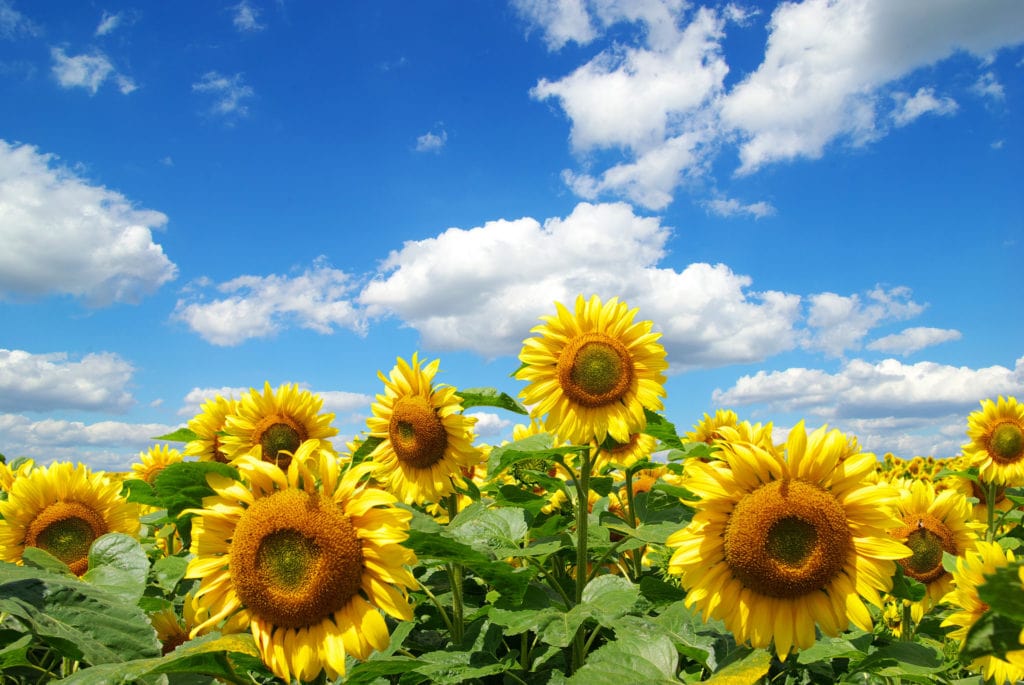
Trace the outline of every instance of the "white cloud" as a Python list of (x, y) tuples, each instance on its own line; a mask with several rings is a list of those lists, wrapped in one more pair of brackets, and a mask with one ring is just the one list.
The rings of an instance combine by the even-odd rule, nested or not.
[(108, 78), (113, 78), (122, 94), (128, 94), (136, 89), (134, 82), (128, 77), (118, 73), (106, 55), (100, 51), (68, 57), (63, 48), (51, 48), (51, 56), (54, 62), (52, 70), (60, 85), (66, 88), (78, 87), (85, 88), (93, 96)]
[(910, 289), (900, 287), (887, 290), (877, 287), (867, 294), (867, 303), (863, 302), (859, 295), (844, 296), (828, 292), (809, 296), (809, 312), (807, 322), (812, 334), (805, 342), (805, 347), (822, 351), (831, 356), (840, 357), (848, 350), (860, 349), (862, 340), (875, 327), (885, 321), (909, 319), (921, 313), (925, 307), (910, 299)]
[(924, 348), (945, 342), (958, 340), (963, 336), (957, 330), (928, 327), (912, 327), (903, 330), (899, 333), (886, 336), (873, 341), (867, 345), (867, 349), (893, 354), (899, 354), (906, 356)]
[(232, 8), (234, 12), (233, 17), (233, 23), (236, 29), (243, 32), (257, 32), (266, 28), (259, 21), (260, 12), (249, 3), (248, 0), (243, 0)]
[(120, 471), (128, 470), (140, 452), (155, 444), (153, 437), (168, 434), (179, 427), (153, 423), (136, 424), (112, 421), (103, 421), (89, 424), (79, 421), (48, 419), (34, 421), (25, 416), (17, 414), (0, 414), (0, 444), (4, 444), (4, 454), (9, 459), (26, 456), (35, 460), (37, 464), (44, 465), (57, 461), (82, 462), (88, 464), (91, 468)]
[(207, 387), (203, 388), (195, 387), (187, 393), (183, 401), (183, 406), (176, 412), (180, 416), (191, 418), (198, 414), (201, 410), (201, 405), (219, 395), (228, 399), (238, 399), (250, 391), (250, 387), (238, 387), (223, 386), (218, 388)]
[(248, 108), (244, 101), (256, 95), (253, 88), (245, 84), (241, 73), (237, 73), (230, 77), (223, 75), (216, 71), (211, 71), (204, 74), (200, 80), (192, 85), (192, 89), (197, 92), (214, 95), (215, 101), (212, 111), (217, 114), (224, 115), (247, 116)]
[(85, 355), (75, 362), (65, 353), (35, 354), (21, 350), (0, 349), (0, 411), (49, 411), (63, 409), (122, 412), (134, 404), (134, 400), (126, 388), (131, 380), (134, 370), (131, 364), (114, 353), (98, 353)]
[(741, 215), (747, 215), (758, 219), (774, 215), (776, 211), (774, 206), (767, 202), (763, 201), (745, 204), (734, 198), (719, 198), (706, 201), (703, 205), (713, 214), (726, 218)]
[(925, 113), (934, 113), (940, 115), (950, 115), (956, 112), (958, 108), (957, 102), (949, 97), (936, 98), (933, 88), (921, 87), (912, 97), (902, 92), (893, 93), (893, 98), (896, 102), (897, 108), (892, 114), (893, 121), (898, 126), (907, 125)]
[(137, 208), (120, 193), (93, 185), (67, 169), (54, 164), (55, 156), (41, 153), (31, 145), (12, 145), (0, 139), (0, 234), (4, 247), (0, 252), (0, 299), (53, 294), (66, 294), (85, 299), (91, 305), (101, 306), (116, 302), (136, 302), (176, 276), (177, 268), (165, 255), (160, 245), (153, 242), (152, 231), (166, 225), (167, 217), (160, 212)]
[(798, 157), (819, 158), (827, 144), (841, 136), (858, 145), (880, 136), (876, 126), (876, 92), (885, 85), (922, 67), (942, 60), (960, 49), (980, 56), (1024, 40), (1024, 5), (1014, 0), (1004, 0), (989, 3), (869, 0), (809, 0), (801, 3), (783, 3), (772, 13), (765, 59), (758, 69), (729, 93), (722, 105), (723, 122), (742, 136), (739, 173), (751, 173), (766, 164)]
[(531, 27), (538, 27), (543, 31), (545, 43), (550, 51), (558, 50), (571, 41), (584, 46), (599, 35), (591, 21), (583, 0), (513, 0), (513, 5), (520, 15), (530, 23)]
[(755, 7), (744, 7), (730, 2), (722, 11), (724, 17), (731, 22), (743, 26), (749, 25), (754, 17), (760, 15), (761, 11)]
[(110, 34), (119, 27), (123, 19), (123, 14), (119, 12), (112, 13), (104, 10), (100, 22), (95, 31), (95, 36), (102, 36)]
[(991, 98), (993, 100), (1001, 101), (1005, 99), (1005, 92), (1004, 88), (993, 72), (989, 71), (980, 75), (971, 89), (977, 94), (983, 97)]
[(437, 134), (429, 132), (422, 135), (417, 138), (415, 152), (439, 152), (445, 145), (447, 141), (447, 135), (446, 131), (442, 130)]
[[(834, 375), (819, 369), (795, 368), (742, 376), (730, 389), (714, 391), (712, 399), (717, 406), (763, 406), (768, 413), (796, 412), (832, 423), (842, 423), (844, 430), (853, 429), (869, 449), (906, 454), (932, 454), (949, 457), (964, 438), (967, 415), (978, 408), (978, 400), (1003, 395), (1020, 395), (1024, 390), (1024, 360), (1023, 356), (1017, 360), (1013, 369), (997, 366), (976, 369), (923, 362), (910, 365), (891, 359), (872, 364), (859, 359), (848, 362)], [(951, 431), (954, 423), (958, 425), (957, 431)], [(937, 427), (941, 437), (936, 438)]]
[(549, 219), (542, 224), (532, 218), (490, 222), (472, 229), (451, 228), (434, 238), (408, 242), (384, 261), (379, 277), (366, 286), (358, 298), (371, 318), (392, 314), (421, 333), (424, 345), (432, 349), (470, 349), (488, 358), (519, 353), (524, 332), (537, 325), (539, 316), (552, 313), (554, 300), (572, 306), (577, 294), (597, 294), (605, 300), (616, 295), (639, 310), (638, 320), (651, 319), (660, 325), (674, 370), (760, 360), (796, 345), (795, 325), (799, 317), (799, 296), (775, 292), (749, 292), (750, 277), (734, 274), (726, 265), (692, 264), (681, 272), (657, 267), (670, 231), (656, 219), (636, 216), (628, 205), (580, 203), (568, 217)]
[(229, 296), (207, 302), (201, 293), (178, 301), (173, 317), (184, 322), (208, 342), (223, 346), (237, 345), (248, 339), (272, 336), (284, 326), (295, 325), (324, 334), (333, 332), (336, 327), (346, 327), (358, 333), (365, 332), (365, 322), (349, 297), (354, 287), (348, 274), (328, 266), (323, 259), (318, 259), (313, 266), (297, 276), (274, 275), (264, 276), (244, 275), (218, 285), (216, 290)]
[(489, 443), (499, 438), (508, 432), (512, 425), (512, 421), (490, 412), (468, 412), (466, 416), (478, 419), (473, 427), (473, 431), (477, 439)]
[(12, 3), (7, 0), (0, 0), (0, 37), (9, 39), (13, 39), (22, 34), (33, 36), (37, 35), (41, 32), (38, 26), (14, 8)]

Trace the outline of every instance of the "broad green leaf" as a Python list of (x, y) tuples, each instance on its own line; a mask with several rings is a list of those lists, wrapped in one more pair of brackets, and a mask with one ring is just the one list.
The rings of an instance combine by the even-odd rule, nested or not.
[(152, 485), (143, 480), (129, 478), (122, 482), (122, 495), (130, 502), (142, 504), (159, 508), (163, 507), (162, 501), (157, 497)]
[(108, 663), (159, 655), (160, 645), (147, 617), (137, 606), (125, 602), (117, 595), (79, 579), (36, 569), (1, 563), (0, 568), (0, 609), (24, 624), (41, 640), (68, 658), (83, 660), (91, 664)]
[(1021, 563), (1017, 562), (996, 569), (994, 573), (986, 576), (983, 584), (977, 588), (979, 598), (991, 607), (993, 611), (1016, 621), (1020, 624), (1024, 624), (1024, 591), (1022, 593), (1020, 573)]
[(822, 636), (809, 649), (799, 651), (797, 659), (800, 664), (808, 664), (818, 661), (828, 661), (841, 658), (861, 659), (866, 655), (862, 652), (851, 642), (841, 637), (835, 638)]
[(680, 653), (712, 671), (717, 668), (715, 645), (720, 633), (712, 629), (703, 621), (698, 613), (685, 605), (685, 601), (680, 600), (662, 610), (660, 614), (651, 619), (673, 642)]
[(172, 557), (163, 557), (157, 560), (152, 566), (150, 573), (150, 577), (156, 586), (168, 593), (172, 593), (175, 589), (177, 585), (183, 578), (188, 566), (188, 559), (182, 557), (174, 556)]
[(200, 437), (193, 431), (186, 427), (181, 427), (175, 431), (165, 435), (149, 438), (155, 441), (180, 442), (189, 442), (197, 439)]
[(496, 458), (494, 453), (498, 452), (496, 469), (493, 473), (501, 473), (516, 463), (529, 460), (556, 460), (569, 454), (582, 452), (590, 448), (586, 446), (549, 447), (542, 449), (520, 450), (512, 447), (518, 444), (539, 436), (531, 436), (523, 440), (515, 442), (503, 447), (495, 448), (492, 452), (492, 459)]
[(626, 683), (672, 684), (678, 685), (676, 674), (678, 655), (670, 640), (664, 636), (656, 636), (646, 640), (626, 639), (614, 640), (589, 654), (586, 663), (566, 681), (572, 685), (622, 685)]
[(499, 506), (512, 506), (522, 508), (535, 516), (540, 513), (542, 509), (547, 503), (547, 499), (541, 496), (515, 485), (508, 484), (500, 487), (495, 495), (495, 504)]
[(422, 664), (419, 660), (406, 657), (385, 657), (357, 663), (347, 671), (344, 681), (345, 685), (374, 685), (379, 679), (412, 671)]
[(431, 559), (460, 564), (481, 578), (502, 595), (498, 602), (502, 605), (515, 604), (521, 600), (531, 579), (535, 572), (531, 569), (515, 569), (505, 562), (492, 560), (488, 555), (452, 538), (411, 529), (404, 546), (413, 550), (421, 560)]
[(360, 463), (366, 459), (385, 439), (381, 437), (374, 436), (364, 439), (352, 456), (352, 462), (356, 464)]
[(507, 394), (490, 387), (478, 387), (459, 390), (456, 394), (462, 398), (463, 409), (478, 406), (488, 406), (502, 408), (517, 414), (528, 415), (528, 410), (519, 402)]
[(642, 596), (656, 606), (673, 603), (685, 599), (686, 595), (686, 591), (676, 584), (670, 584), (654, 576), (648, 575), (641, 577), (638, 587)]
[(215, 494), (206, 481), (207, 474), (216, 473), (233, 478), (237, 478), (237, 470), (228, 465), (210, 461), (204, 462), (181, 462), (167, 466), (158, 474), (153, 484), (155, 493), (170, 516), (177, 517), (186, 508), (201, 508), (203, 498)]
[(448, 527), (449, 534), (456, 539), (481, 551), (489, 551), (499, 558), (509, 556), (519, 551), (528, 531), (524, 510), (513, 507), (506, 507), (490, 509), (480, 503), (475, 503), (458, 514)]
[(1014, 651), (1022, 649), (1019, 640), (1021, 630), (1021, 624), (1000, 613), (991, 610), (986, 612), (971, 626), (965, 639), (960, 654), (961, 663), (968, 664), (975, 659), (988, 655), (995, 655), (1000, 658), (1005, 658), (1006, 651)]
[(528, 436), (522, 439), (514, 441), (504, 445), (497, 446), (492, 449), (488, 458), (488, 475), (493, 476), (504, 470), (508, 466), (500, 467), (504, 453), (510, 450), (518, 452), (534, 452), (546, 450), (551, 448), (553, 439), (549, 433), (541, 433)]
[(492, 608), (488, 614), (493, 624), (504, 626), (506, 635), (517, 635), (529, 631), (538, 633), (542, 630), (561, 613), (558, 609), (548, 607), (543, 609), (515, 610), (508, 610), (496, 608)]
[(895, 598), (917, 602), (922, 600), (926, 593), (926, 586), (918, 581), (905, 575), (901, 566), (898, 563), (895, 568), (895, 574), (893, 578), (893, 586), (890, 594)]
[(764, 676), (768, 673), (772, 659), (771, 653), (763, 649), (754, 649), (744, 657), (731, 663), (717, 671), (705, 682), (709, 685), (754, 685)]
[(6, 669), (29, 665), (31, 664), (27, 657), (28, 652), (31, 645), (32, 639), (32, 635), (25, 635), (20, 638), (0, 649), (0, 674)]
[(556, 612), (539, 634), (540, 639), (545, 643), (559, 647), (566, 647), (572, 643), (577, 631), (591, 616), (590, 608), (579, 605), (566, 612)]
[(149, 561), (138, 540), (128, 535), (120, 533), (108, 533), (97, 538), (90, 548), (88, 556), (88, 570), (82, 577), (85, 581), (104, 588), (131, 604), (136, 604), (144, 592), (149, 568)]
[(222, 636), (211, 634), (185, 643), (172, 652), (162, 657), (134, 660), (122, 663), (100, 665), (81, 670), (59, 682), (69, 685), (109, 685), (113, 683), (130, 683), (145, 677), (163, 674), (178, 674), (189, 673), (206, 675), (232, 683), (247, 683), (251, 681), (235, 673), (226, 655), (233, 653), (242, 654), (258, 658), (258, 651), (250, 635), (244, 633)]
[(22, 560), (25, 566), (44, 570), (73, 578), (75, 577), (71, 572), (67, 564), (57, 558), (48, 552), (39, 548), (33, 547), (26, 547), (23, 551), (22, 556)]
[(582, 606), (586, 606), (602, 624), (609, 624), (612, 620), (625, 614), (633, 608), (640, 596), (640, 589), (624, 577), (610, 574), (596, 577), (588, 583), (584, 589), (582, 597)]
[(656, 438), (666, 447), (682, 449), (683, 445), (673, 424), (660, 414), (644, 409), (647, 424), (643, 432)]
[(929, 676), (948, 668), (941, 651), (921, 643), (899, 641), (885, 646), (870, 654), (855, 665), (855, 672), (868, 673), (894, 678), (910, 676)]

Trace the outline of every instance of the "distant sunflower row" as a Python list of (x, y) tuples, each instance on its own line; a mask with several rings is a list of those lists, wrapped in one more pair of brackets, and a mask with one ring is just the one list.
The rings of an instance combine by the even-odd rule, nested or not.
[[(524, 342), (516, 378), (527, 383), (520, 396), (531, 414), (531, 424), (516, 426), (513, 440), (547, 432), (555, 446), (586, 446), (559, 465), (550, 460), (521, 461), (503, 472), (488, 471), (489, 446), (475, 444), (474, 423), (455, 388), (434, 381), (440, 362), (398, 359), (372, 404), (365, 435), (339, 451), (332, 443), (334, 414), (322, 412), (322, 399), (294, 384), (252, 390), (238, 400), (216, 396), (187, 424), (192, 438), (181, 452), (163, 444), (143, 453), (126, 478), (153, 482), (164, 468), (187, 459), (230, 464), (238, 478), (211, 472), (206, 479), (214, 494), (186, 513), (193, 517), (186, 577), (195, 581), (182, 616), (154, 616), (154, 624), (170, 647), (209, 631), (251, 632), (265, 665), (281, 679), (343, 676), (346, 656), (364, 660), (391, 641), (385, 617), (413, 621), (416, 555), (404, 545), (414, 507), (449, 521), (474, 489), (486, 504), (489, 482), (516, 482), (545, 497), (547, 509), (588, 506), (550, 483), (578, 477), (569, 464), (612, 475), (618, 487), (608, 495), (608, 510), (632, 524), (631, 498), (661, 482), (671, 485), (694, 512), (691, 521), (668, 538), (665, 546), (646, 545), (642, 562), (676, 579), (705, 620), (720, 618), (740, 643), (771, 649), (781, 658), (855, 626), (869, 632), (880, 614), (892, 631), (910, 631), (940, 603), (955, 607), (943, 623), (959, 641), (987, 609), (975, 589), (994, 568), (1016, 562), (1010, 545), (997, 543), (1015, 523), (1004, 515), (1016, 506), (1005, 492), (1024, 483), (1024, 406), (1012, 397), (986, 401), (968, 418), (968, 442), (955, 460), (879, 458), (861, 450), (856, 438), (822, 427), (809, 432), (801, 421), (776, 445), (771, 424), (750, 424), (728, 409), (706, 416), (680, 439), (708, 448), (672, 465), (665, 442), (646, 432), (649, 415), (662, 410), (667, 356), (650, 321), (634, 322), (637, 312), (615, 298), (577, 298), (573, 312), (559, 303)], [(121, 480), (64, 462), (36, 468), (29, 461), (14, 470), (0, 464), (0, 559), (19, 564), (26, 546), (44, 549), (81, 575), (93, 540), (108, 532), (139, 534), (141, 507), (126, 500)], [(1024, 643), (1021, 649), (977, 659), (972, 667), (997, 684), (1024, 678)], [(923, 584), (926, 593), (918, 602), (890, 597), (898, 574)], [(624, 468), (650, 461), (658, 464), (623, 478)]]

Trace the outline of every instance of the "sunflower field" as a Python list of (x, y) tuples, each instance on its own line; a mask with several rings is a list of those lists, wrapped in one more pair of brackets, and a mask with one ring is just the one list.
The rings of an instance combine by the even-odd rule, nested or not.
[[(984, 398), (965, 420), (965, 443), (959, 456), (907, 458), (863, 452), (852, 434), (798, 423), (777, 443), (770, 423), (750, 423), (726, 408), (679, 429), (664, 413), (666, 355), (652, 324), (620, 300), (578, 297), (572, 309), (559, 304), (525, 339), (513, 377), (524, 384), (517, 398), (489, 387), (455, 388), (438, 381), (439, 361), (412, 356), (384, 374), (363, 434), (342, 446), (319, 397), (292, 384), (254, 389), (239, 399), (213, 397), (184, 428), (161, 437), (124, 473), (101, 473), (71, 462), (40, 465), (19, 458), (0, 466), (0, 683), (324, 684), (531, 683), (603, 685), (705, 683), (720, 685), (839, 683), (1015, 683), (1024, 679), (1024, 525), (1024, 406), (1013, 397)], [(483, 406), (521, 418), (509, 443), (480, 445), (467, 409)]]

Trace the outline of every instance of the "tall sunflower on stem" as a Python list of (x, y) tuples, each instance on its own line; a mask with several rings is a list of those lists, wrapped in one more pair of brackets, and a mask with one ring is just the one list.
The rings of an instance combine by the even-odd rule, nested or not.
[(300, 388), (297, 384), (283, 384), (274, 391), (267, 381), (262, 392), (252, 389), (237, 402), (235, 413), (225, 415), (224, 435), (220, 441), (220, 447), (226, 460), (231, 461), (241, 456), (249, 454), (287, 469), (291, 458), (302, 442), (312, 439), (321, 440), (322, 446), (331, 449), (328, 439), (338, 433), (332, 425), (334, 413), (320, 413), (323, 401), (320, 397)]
[(324, 671), (332, 679), (344, 674), (346, 653), (363, 660), (389, 644), (390, 636), (379, 609), (400, 620), (413, 620), (406, 592), (417, 585), (407, 566), (415, 563), (415, 554), (399, 544), (406, 539), (411, 514), (394, 506), (394, 496), (365, 484), (370, 464), (354, 466), (342, 475), (336, 455), (317, 440), (303, 441), (286, 470), (248, 454), (233, 462), (243, 476), (241, 482), (213, 473), (206, 477), (215, 494), (204, 500), (202, 509), (187, 510), (194, 515), (192, 558), (185, 577), (201, 580), (195, 599), (202, 621), (193, 627), (192, 636), (227, 624), (225, 631), (249, 628), (265, 664), (281, 679), (311, 680)]
[(435, 360), (423, 366), (415, 352), (410, 363), (399, 357), (389, 377), (377, 372), (385, 387), (385, 393), (377, 395), (367, 422), (370, 437), (382, 440), (369, 456), (376, 466), (374, 476), (402, 501), (409, 503), (439, 502), (454, 491), (454, 482), (461, 480), (461, 469), (472, 469), (483, 457), (482, 451), (472, 445), (474, 437), (472, 428), (477, 419), (462, 415), (462, 400), (453, 387), (433, 382), (441, 360)]
[(893, 509), (900, 495), (892, 485), (865, 481), (875, 468), (875, 454), (850, 452), (855, 443), (837, 430), (818, 429), (808, 436), (802, 421), (790, 431), (783, 456), (756, 444), (739, 442), (734, 431), (724, 427), (719, 460), (705, 462), (695, 459), (686, 461), (683, 485), (700, 498), (690, 525), (668, 537), (667, 545), (673, 549), (668, 572), (679, 575), (687, 592), (686, 605), (699, 607), (705, 617), (721, 618), (739, 641), (758, 647), (772, 646), (780, 657), (815, 644), (815, 626), (834, 637), (851, 623), (867, 631), (872, 629), (872, 618), (861, 597), (881, 608), (880, 591), (890, 591), (896, 560), (909, 556), (912, 551), (887, 533), (901, 524)]
[(93, 542), (102, 535), (112, 532), (136, 535), (140, 526), (138, 505), (130, 503), (121, 496), (122, 483), (109, 479), (103, 472), (93, 472), (82, 464), (74, 465), (67, 462), (56, 462), (47, 467), (37, 468), (14, 479), (6, 501), (0, 501), (0, 559), (20, 564), (26, 547), (36, 547), (49, 553), (67, 564), (73, 573), (81, 576), (88, 568), (88, 552)]
[(573, 313), (556, 301), (556, 315), (540, 317), (545, 323), (530, 330), (538, 335), (525, 340), (519, 358), (523, 365), (516, 373), (516, 377), (529, 383), (519, 394), (535, 416), (544, 416), (545, 429), (567, 441), (582, 445), (595, 439), (600, 445), (609, 436), (618, 443), (629, 443), (633, 434), (642, 432), (646, 425), (645, 410), (663, 409), (666, 354), (651, 321), (634, 322), (637, 311), (614, 297), (605, 304), (595, 295), (588, 301), (578, 296)]

